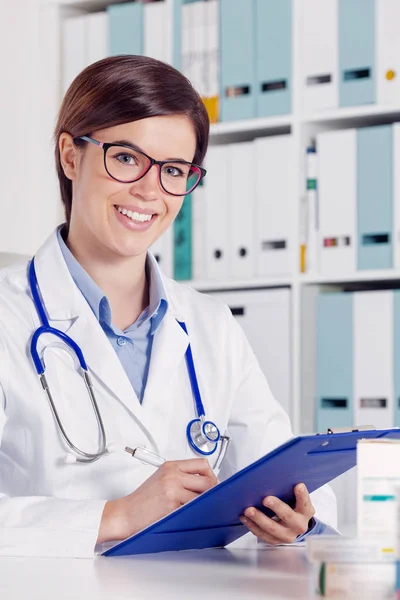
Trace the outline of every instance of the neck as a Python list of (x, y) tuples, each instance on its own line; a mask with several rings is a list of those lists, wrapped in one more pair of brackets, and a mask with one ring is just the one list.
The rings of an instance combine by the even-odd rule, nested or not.
[(76, 236), (70, 230), (66, 243), (71, 252), (80, 264), (105, 294), (111, 307), (113, 323), (123, 331), (137, 320), (140, 314), (149, 305), (149, 286), (147, 280), (145, 267), (146, 259), (146, 253), (137, 256), (127, 257), (113, 254), (104, 247), (92, 241), (85, 243), (86, 236)]

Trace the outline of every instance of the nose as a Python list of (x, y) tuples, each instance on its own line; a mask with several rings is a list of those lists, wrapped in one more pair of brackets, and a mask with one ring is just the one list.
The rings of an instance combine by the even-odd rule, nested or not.
[(148, 172), (140, 179), (137, 181), (132, 183), (130, 189), (130, 193), (134, 196), (142, 198), (144, 200), (150, 201), (155, 200), (159, 197), (160, 191), (159, 175), (158, 170), (159, 169), (158, 165), (152, 165)]

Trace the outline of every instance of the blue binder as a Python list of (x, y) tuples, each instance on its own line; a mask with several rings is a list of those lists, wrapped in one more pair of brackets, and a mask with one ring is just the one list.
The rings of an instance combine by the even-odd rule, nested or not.
[(262, 117), (291, 114), (292, 103), (292, 0), (256, 0), (255, 6), (256, 50), (255, 88), (256, 92), (256, 117)]
[(262, 506), (262, 499), (269, 495), (274, 495), (294, 506), (293, 488), (299, 482), (305, 483), (310, 493), (356, 465), (356, 443), (360, 438), (400, 437), (400, 429), (387, 430), (359, 431), (351, 432), (297, 437), (282, 445), (263, 457), (157, 522), (105, 551), (104, 556), (117, 556), (225, 546), (248, 532), (238, 518), (248, 506), (255, 506), (270, 516), (274, 513)]
[(385, 125), (357, 129), (357, 218), (358, 240), (357, 266), (358, 270), (367, 269), (388, 269), (393, 267), (392, 231), (393, 227), (393, 139), (392, 125)]
[(394, 290), (393, 293), (393, 360), (394, 370), (393, 368), (394, 376), (394, 420), (393, 422), (395, 427), (400, 426), (400, 348), (400, 290)]
[(339, 0), (338, 9), (339, 47), (339, 106), (351, 106), (371, 103), (375, 103), (375, 68), (375, 0)]
[(350, 293), (328, 293), (317, 296), (316, 349), (316, 428), (317, 432), (326, 431), (328, 427), (350, 427), (353, 422), (353, 299)]
[(253, 0), (220, 0), (220, 101), (221, 121), (231, 121), (255, 117), (254, 66), (254, 57), (255, 51), (253, 13), (254, 8)]
[(130, 3), (116, 4), (107, 7), (107, 11), (109, 15), (110, 45), (110, 56), (121, 55), (119, 54), (143, 55), (143, 4), (140, 2), (128, 2)]

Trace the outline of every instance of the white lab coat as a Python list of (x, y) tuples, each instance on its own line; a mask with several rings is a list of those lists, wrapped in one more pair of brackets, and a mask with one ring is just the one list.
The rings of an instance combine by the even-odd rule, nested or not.
[[(37, 253), (35, 261), (38, 283), (50, 324), (68, 333), (82, 348), (91, 374), (108, 441), (114, 451), (94, 463), (84, 465), (67, 462), (67, 445), (63, 442), (32, 362), (29, 350), (32, 333), (40, 324), (28, 288), (26, 262), (0, 271), (0, 554), (92, 557), (105, 501), (129, 494), (154, 472), (154, 467), (141, 464), (124, 451), (125, 446), (145, 446), (169, 460), (195, 457), (186, 440), (186, 424), (196, 416), (185, 359), (188, 337), (176, 321), (181, 319), (186, 323), (207, 418), (216, 422), (222, 432), (228, 428), (232, 441), (219, 476), (222, 480), (290, 438), (292, 433), (287, 415), (272, 396), (265, 378), (241, 329), (225, 305), (188, 287), (163, 277), (169, 304), (168, 311), (154, 338), (148, 380), (142, 405), (138, 400), (119, 359), (86, 301), (72, 279), (64, 261), (55, 232)], [(54, 336), (42, 342), (50, 388), (66, 430), (75, 445), (91, 453), (98, 448), (98, 428), (83, 381), (76, 371), (73, 359), (56, 345), (49, 351), (47, 344), (55, 344)], [(313, 495), (318, 517), (330, 526), (336, 527), (336, 502), (330, 488), (323, 488)]]

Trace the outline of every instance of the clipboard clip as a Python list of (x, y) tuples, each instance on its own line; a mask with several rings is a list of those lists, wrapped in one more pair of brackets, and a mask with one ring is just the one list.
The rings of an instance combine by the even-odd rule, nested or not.
[(327, 430), (327, 434), (345, 433), (349, 433), (363, 431), (375, 430), (376, 429), (374, 426), (370, 425), (362, 425), (360, 426), (343, 427), (337, 428), (328, 428)]

